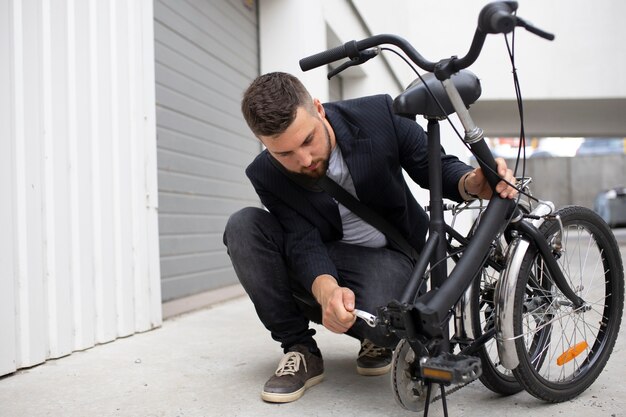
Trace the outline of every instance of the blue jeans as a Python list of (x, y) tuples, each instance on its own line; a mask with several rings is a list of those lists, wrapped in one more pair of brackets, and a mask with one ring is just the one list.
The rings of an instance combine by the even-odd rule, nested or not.
[[(247, 207), (233, 214), (228, 221), (224, 234), (224, 241), (238, 278), (253, 303), (260, 320), (271, 333), (272, 338), (280, 343), (285, 352), (294, 344), (303, 344), (315, 349), (314, 330), (309, 328), (309, 321), (321, 322), (321, 309), (310, 293), (311, 289), (302, 287), (296, 278), (298, 271), (289, 270), (286, 263), (282, 228), (276, 218), (269, 212), (259, 208)], [(347, 244), (337, 241), (326, 243), (327, 250), (338, 271), (337, 280), (340, 286), (349, 288), (355, 293), (356, 308), (375, 314), (378, 307), (387, 305), (391, 300), (400, 298), (411, 274), (413, 267), (413, 261), (401, 252), (386, 248), (371, 248)], [(398, 339), (381, 329), (370, 327), (359, 318), (347, 333), (361, 340), (367, 338), (379, 346), (394, 347)]]

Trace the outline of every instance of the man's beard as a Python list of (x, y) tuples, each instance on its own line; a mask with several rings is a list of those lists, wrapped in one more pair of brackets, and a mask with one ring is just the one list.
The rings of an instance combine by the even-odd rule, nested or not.
[[(317, 179), (323, 177), (328, 169), (329, 162), (329, 158), (319, 161), (319, 165), (315, 171), (292, 172), (293, 175), (302, 178), (306, 180)], [(330, 157), (330, 151), (328, 155)]]

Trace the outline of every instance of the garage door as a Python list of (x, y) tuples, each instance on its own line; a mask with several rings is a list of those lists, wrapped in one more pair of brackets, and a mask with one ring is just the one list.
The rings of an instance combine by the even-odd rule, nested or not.
[(212, 1), (206, 0), (156, 0), (154, 4), (155, 37), (160, 247), (163, 302), (238, 282), (222, 242), (222, 233), (229, 215), (241, 207), (260, 204), (244, 173), (245, 167), (261, 149), (259, 143), (249, 132), (240, 114), (239, 106), (242, 92), (258, 74), (258, 50), (257, 15), (253, 1), (235, 0)]

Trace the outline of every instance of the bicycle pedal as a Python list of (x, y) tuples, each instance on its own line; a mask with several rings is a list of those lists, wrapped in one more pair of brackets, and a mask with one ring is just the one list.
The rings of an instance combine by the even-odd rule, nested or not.
[(451, 384), (466, 384), (478, 378), (482, 373), (482, 367), (480, 359), (476, 357), (463, 355), (454, 355), (447, 352), (436, 357), (424, 358), (420, 361), (422, 378), (438, 383)]

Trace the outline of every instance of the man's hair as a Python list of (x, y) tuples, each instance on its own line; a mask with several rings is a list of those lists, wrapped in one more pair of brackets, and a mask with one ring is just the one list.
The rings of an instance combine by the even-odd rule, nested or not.
[(309, 93), (299, 79), (292, 75), (281, 72), (272, 72), (260, 76), (253, 81), (244, 94), (241, 105), (243, 115), (249, 127), (256, 136), (275, 136), (284, 132), (295, 119), (298, 107), (303, 107), (310, 112), (314, 111), (313, 101)]

